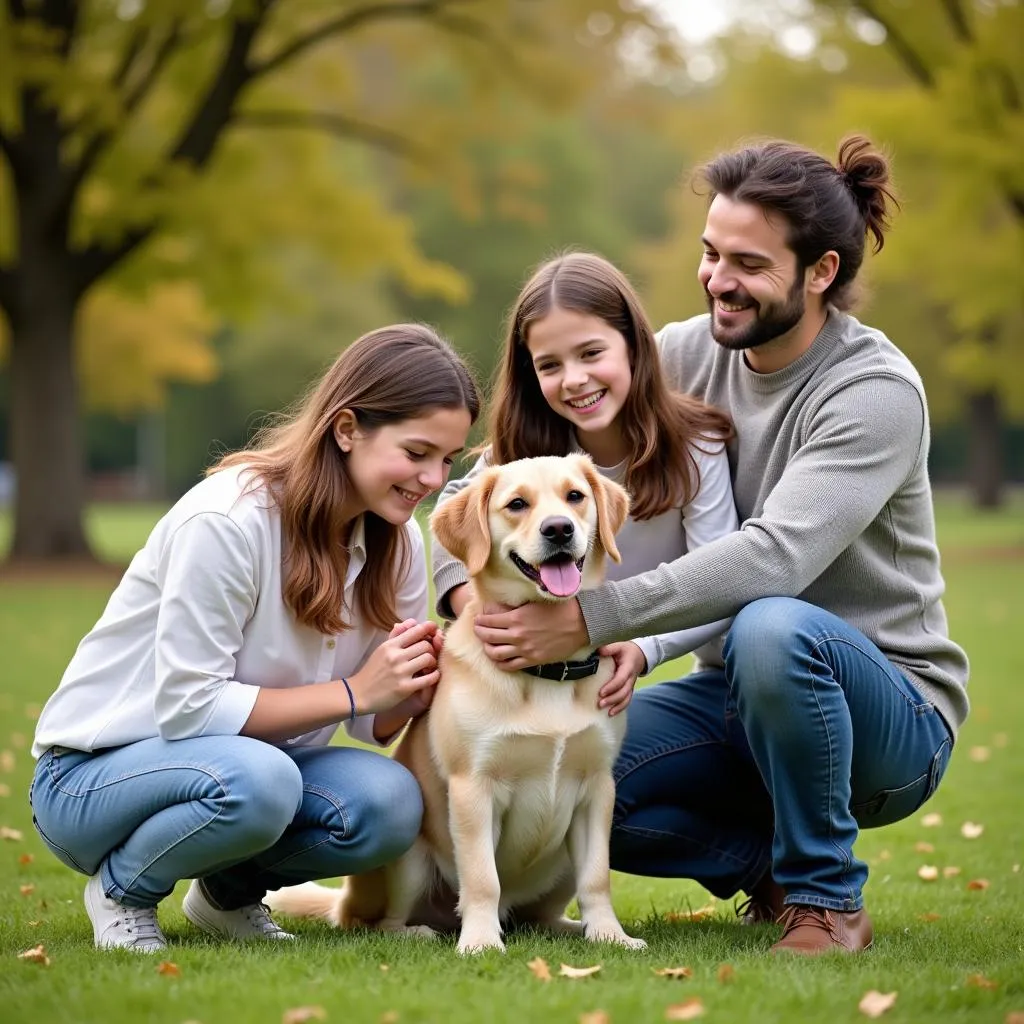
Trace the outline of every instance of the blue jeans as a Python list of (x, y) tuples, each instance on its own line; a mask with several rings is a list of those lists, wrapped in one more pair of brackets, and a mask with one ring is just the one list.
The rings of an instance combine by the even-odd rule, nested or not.
[(238, 736), (213, 736), (171, 741), (153, 738), (91, 754), (54, 747), (39, 758), (30, 793), (35, 825), (48, 848), (66, 865), (91, 877), (99, 870), (106, 895), (135, 908), (155, 906), (183, 878), (202, 878), (212, 900), (225, 911), (261, 901), (267, 890), (315, 879), (362, 872), (392, 860), (409, 848), (418, 834), (422, 812), (421, 790), (410, 772), (388, 758), (363, 749), (335, 747), (278, 748), (256, 739)]
[(725, 670), (708, 670), (638, 691), (629, 709), (627, 734), (616, 768), (617, 797), (611, 847), (613, 868), (640, 875), (693, 878), (722, 899), (753, 887), (770, 868), (775, 881), (786, 891), (786, 903), (809, 904), (840, 911), (860, 910), (867, 868), (852, 852), (859, 828), (885, 825), (910, 815), (934, 793), (948, 762), (953, 741), (943, 719), (910, 682), (862, 633), (829, 612), (794, 598), (768, 598), (751, 603), (736, 616), (725, 643)]

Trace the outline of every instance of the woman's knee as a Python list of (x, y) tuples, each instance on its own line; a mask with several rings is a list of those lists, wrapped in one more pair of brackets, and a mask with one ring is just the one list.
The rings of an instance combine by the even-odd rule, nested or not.
[(275, 841), (293, 821), (301, 805), (303, 793), (303, 781), (299, 768), (287, 754), (272, 745), (243, 737), (230, 737), (224, 746), (225, 762), (215, 770), (221, 785), (221, 799), (227, 809), (249, 828), (253, 829), (270, 842)]
[(349, 831), (361, 835), (364, 853), (372, 860), (384, 863), (401, 855), (412, 846), (420, 831), (423, 813), (423, 798), (418, 782), (405, 767), (392, 760), (381, 757), (374, 770), (364, 776), (357, 806), (349, 805)]

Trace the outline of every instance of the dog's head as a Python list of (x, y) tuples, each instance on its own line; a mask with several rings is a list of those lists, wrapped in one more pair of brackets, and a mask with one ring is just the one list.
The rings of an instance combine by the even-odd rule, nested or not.
[(571, 598), (582, 588), (597, 586), (603, 578), (605, 556), (620, 560), (614, 537), (627, 517), (629, 500), (626, 490), (601, 476), (587, 455), (523, 459), (484, 470), (463, 490), (437, 507), (430, 520), (434, 536), (454, 556), (466, 564), (470, 576), (488, 598), (510, 604)]

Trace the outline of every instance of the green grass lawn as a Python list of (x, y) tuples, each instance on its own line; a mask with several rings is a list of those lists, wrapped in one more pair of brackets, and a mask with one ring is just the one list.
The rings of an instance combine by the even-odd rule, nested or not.
[[(876, 924), (876, 948), (859, 957), (775, 961), (766, 955), (777, 931), (771, 927), (742, 928), (725, 902), (699, 921), (679, 920), (679, 912), (708, 905), (708, 895), (693, 883), (614, 876), (614, 903), (627, 928), (650, 944), (641, 954), (527, 934), (512, 937), (507, 954), (462, 960), (450, 942), (429, 943), (334, 932), (317, 924), (299, 924), (295, 945), (255, 948), (216, 944), (191, 930), (180, 913), (181, 885), (160, 911), (179, 975), (159, 973), (157, 958), (94, 950), (80, 895), (84, 881), (50, 856), (32, 830), (26, 795), (32, 764), (28, 749), (35, 718), (80, 638), (98, 617), (112, 581), (0, 581), (0, 826), (21, 836), (0, 840), (0, 1021), (42, 1022), (253, 1022), (277, 1024), (296, 1007), (321, 1007), (327, 1021), (466, 1024), (588, 1021), (584, 1014), (602, 1011), (613, 1024), (663, 1021), (668, 1006), (699, 998), (709, 1022), (857, 1021), (859, 999), (870, 989), (899, 994), (885, 1021), (1006, 1021), (1012, 1011), (1024, 1013), (1024, 707), (1019, 693), (1024, 671), (1024, 607), (1024, 507), (1019, 500), (998, 513), (981, 516), (958, 499), (944, 497), (937, 512), (948, 582), (947, 607), (953, 634), (971, 653), (973, 712), (961, 735), (947, 777), (926, 811), (942, 814), (940, 826), (924, 827), (923, 811), (903, 823), (861, 836), (858, 851), (873, 867), (865, 898)], [(105, 556), (126, 563), (159, 510), (101, 509), (89, 519), (91, 533)], [(576, 980), (557, 976), (560, 964), (603, 967), (591, 978)], [(17, 959), (19, 953), (42, 942), (51, 961), (48, 967)], [(551, 964), (554, 979), (539, 982), (526, 966), (537, 956)], [(665, 980), (652, 970), (679, 965), (693, 969), (688, 980)], [(959, 833), (967, 820), (985, 826), (981, 836), (970, 841)], [(916, 873), (924, 863), (939, 867), (940, 879), (925, 883)], [(723, 963), (733, 967), (732, 981), (718, 980)], [(982, 878), (986, 888), (967, 887)]]

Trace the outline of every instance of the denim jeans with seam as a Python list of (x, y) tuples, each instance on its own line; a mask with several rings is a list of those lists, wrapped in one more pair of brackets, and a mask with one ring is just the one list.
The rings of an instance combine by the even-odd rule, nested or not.
[(766, 598), (742, 608), (726, 637), (723, 670), (710, 669), (637, 691), (629, 708), (627, 735), (615, 769), (617, 793), (611, 847), (613, 868), (638, 875), (693, 878), (721, 899), (752, 888), (769, 869), (790, 902), (844, 911), (861, 909), (868, 867), (853, 852), (859, 829), (884, 825), (909, 816), (933, 794), (947, 766), (953, 744), (946, 722), (909, 679), (862, 633), (828, 611), (795, 598)]
[(34, 823), (47, 847), (66, 865), (88, 876), (100, 872), (105, 893), (123, 905), (153, 907), (183, 878), (201, 878), (212, 900), (225, 911), (260, 901), (268, 890), (309, 880), (363, 872), (398, 857), (415, 842), (422, 815), (422, 796), (413, 775), (395, 761), (365, 749), (338, 747), (278, 747), (243, 736), (212, 736), (170, 741), (155, 738), (93, 753), (51, 747), (38, 760), (30, 793)]

